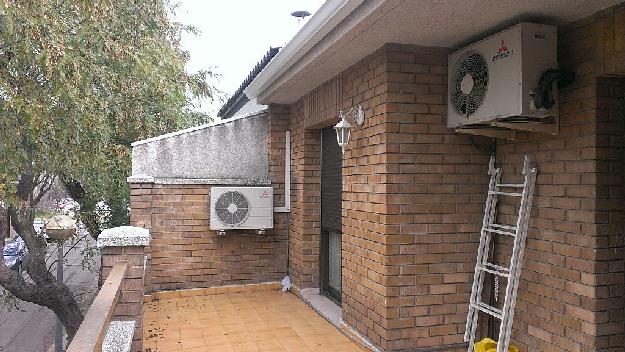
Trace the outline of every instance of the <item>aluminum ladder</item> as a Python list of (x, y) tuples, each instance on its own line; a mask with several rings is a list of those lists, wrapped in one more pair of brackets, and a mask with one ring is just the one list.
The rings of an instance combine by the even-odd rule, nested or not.
[[(508, 352), (516, 301), (529, 220), (532, 203), (537, 170), (530, 167), (530, 158), (526, 155), (524, 161), (522, 173), (524, 177), (524, 182), (519, 184), (501, 184), (501, 168), (495, 168), (495, 157), (491, 156), (489, 168), (490, 181), (479, 245), (465, 332), (464, 341), (469, 343), (468, 352), (473, 351), (479, 311), (501, 320), (497, 352)], [(507, 278), (507, 284), (504, 303), (501, 310), (481, 301), (485, 273)], [(488, 262), (488, 254), (492, 237), (499, 235), (514, 237), (510, 264), (508, 268)], [(521, 198), (516, 226), (496, 224), (498, 196)]]

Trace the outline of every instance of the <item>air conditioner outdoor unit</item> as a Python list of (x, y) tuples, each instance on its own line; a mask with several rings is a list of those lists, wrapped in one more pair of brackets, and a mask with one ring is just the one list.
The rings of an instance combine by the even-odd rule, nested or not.
[(262, 230), (273, 228), (273, 187), (214, 187), (211, 189), (210, 206), (210, 229), (223, 231), (223, 230), (246, 229)]
[(517, 121), (525, 119), (534, 121), (554, 116), (555, 108), (536, 108), (536, 90), (543, 74), (548, 70), (557, 68), (557, 27), (532, 23), (521, 23), (507, 29), (450, 54), (448, 69), (448, 127), (452, 128), (480, 126), (497, 126), (497, 121)]

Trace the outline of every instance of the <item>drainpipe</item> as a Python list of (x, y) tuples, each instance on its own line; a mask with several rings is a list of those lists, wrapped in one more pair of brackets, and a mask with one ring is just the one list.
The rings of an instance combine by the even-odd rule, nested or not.
[(290, 133), (290, 129), (285, 132), (286, 137), (285, 148), (285, 160), (284, 183), (285, 192), (284, 197), (284, 207), (274, 207), (274, 212), (279, 213), (289, 213), (291, 206), (291, 189), (291, 182), (290, 171), (291, 167), (290, 163), (291, 159), (291, 152)]
[[(285, 160), (284, 183), (285, 192), (284, 197), (285, 198), (283, 207), (274, 207), (274, 213), (289, 213), (291, 206), (291, 199), (290, 201), (291, 193), (291, 179), (290, 174), (291, 164), (290, 166), (291, 158), (291, 151), (290, 134), (290, 130), (285, 131)], [(290, 247), (289, 241), (289, 237), (287, 234), (287, 240), (286, 244), (287, 250), (287, 266), (286, 264), (287, 271), (286, 275), (281, 282), (283, 292), (289, 291), (291, 287), (290, 272), (289, 259), (288, 259), (290, 255), (289, 251)]]

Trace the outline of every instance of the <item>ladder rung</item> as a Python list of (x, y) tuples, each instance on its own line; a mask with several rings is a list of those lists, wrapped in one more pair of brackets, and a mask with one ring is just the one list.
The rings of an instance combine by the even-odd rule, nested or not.
[(509, 196), (518, 197), (522, 197), (523, 195), (522, 193), (510, 192), (492, 191), (487, 192), (490, 194), (499, 195)]
[(493, 316), (499, 319), (502, 319), (502, 311), (498, 309), (488, 305), (481, 302), (479, 302), (475, 304), (471, 304), (472, 307), (481, 311), (485, 313)]
[(489, 225), (489, 227), (514, 231), (516, 232), (517, 228), (516, 226), (506, 225), (504, 225), (493, 223)]
[(525, 184), (498, 184), (495, 186), (499, 187), (508, 188), (524, 188), (525, 186)]
[(506, 235), (514, 237), (516, 236), (516, 233), (514, 232), (505, 231), (496, 229), (488, 228), (484, 228), (481, 230), (486, 231), (498, 234)]
[(487, 263), (483, 266), (477, 267), (481, 270), (487, 272), (504, 277), (508, 278), (510, 270), (508, 268), (490, 263)]

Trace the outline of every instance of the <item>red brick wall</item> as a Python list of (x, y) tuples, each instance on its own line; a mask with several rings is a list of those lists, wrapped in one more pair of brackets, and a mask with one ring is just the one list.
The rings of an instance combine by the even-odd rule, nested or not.
[[(217, 236), (216, 232), (209, 229), (210, 185), (163, 185), (131, 184), (131, 225), (149, 227), (151, 235), (150, 252), (147, 291), (193, 288), (279, 281), (286, 275), (286, 265), (287, 255), (284, 225), (278, 224), (276, 230), (268, 231), (268, 235), (252, 235), (237, 231), (233, 231), (224, 236)], [(285, 220), (277, 217), (278, 222)]]

